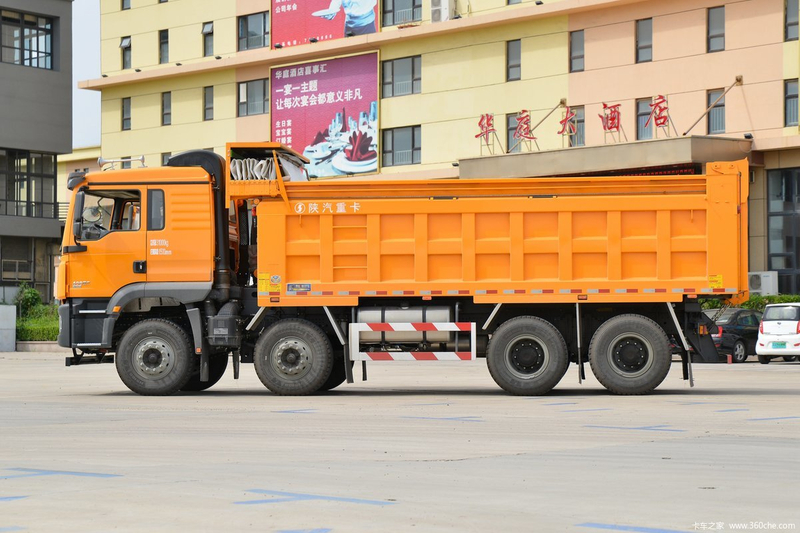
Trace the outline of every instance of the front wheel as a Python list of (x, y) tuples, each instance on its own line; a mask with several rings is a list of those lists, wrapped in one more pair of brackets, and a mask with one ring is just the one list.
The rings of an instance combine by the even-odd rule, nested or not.
[(741, 340), (737, 340), (734, 345), (732, 355), (732, 359), (734, 363), (744, 363), (748, 357), (745, 343)]
[(612, 393), (624, 395), (643, 394), (650, 392), (663, 382), (669, 371), (671, 363), (671, 356), (668, 337), (661, 327), (650, 319), (640, 315), (627, 314), (613, 317), (602, 324), (593, 335), (589, 348), (589, 361), (593, 372), (600, 383)]
[(118, 374), (125, 385), (131, 390), (142, 395), (171, 395), (186, 385), (195, 369), (199, 358), (192, 353), (189, 338), (185, 331), (173, 322), (161, 319), (149, 319), (138, 323), (126, 331), (120, 341), (115, 361)]
[(267, 388), (278, 395), (308, 395), (319, 391), (331, 375), (333, 362), (332, 348), (329, 339), (320, 328), (308, 321), (300, 319), (285, 319), (277, 322), (264, 331), (255, 345), (254, 356), (254, 364), (258, 377)]
[(511, 319), (499, 326), (492, 336), (487, 349), (487, 363), (490, 373), (497, 384), (511, 394), (532, 396), (546, 394), (556, 386), (566, 372), (569, 362), (566, 344), (560, 332), (550, 323), (537, 317), (524, 316)]

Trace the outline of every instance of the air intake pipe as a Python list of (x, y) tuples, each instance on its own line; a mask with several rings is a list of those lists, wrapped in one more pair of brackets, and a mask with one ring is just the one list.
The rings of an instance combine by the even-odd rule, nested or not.
[(232, 282), (234, 283), (229, 261), (229, 223), (228, 210), (225, 205), (226, 194), (225, 185), (225, 160), (219, 155), (213, 152), (201, 150), (194, 150), (181, 153), (171, 157), (166, 166), (175, 167), (201, 167), (211, 176), (213, 184), (215, 243), (215, 252), (216, 256), (213, 287), (209, 298), (221, 304), (225, 303), (230, 299)]

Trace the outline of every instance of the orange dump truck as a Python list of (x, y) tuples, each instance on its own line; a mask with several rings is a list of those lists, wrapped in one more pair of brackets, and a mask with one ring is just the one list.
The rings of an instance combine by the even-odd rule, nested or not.
[(641, 394), (653, 390), (666, 378), (674, 353), (681, 353), (684, 379), (691, 379), (691, 355), (706, 361), (719, 360), (697, 297), (720, 298), (734, 303), (746, 297), (748, 162), (710, 163), (702, 175), (460, 180), (305, 181), (304, 157), (276, 143), (229, 144), (227, 161), (212, 152), (196, 151), (173, 156), (166, 167), (71, 174), (68, 187), (74, 191), (57, 284), (61, 329), (58, 343), (74, 350), (67, 365), (115, 361), (121, 380), (136, 393), (156, 395), (208, 388), (219, 380), (232, 359), (236, 378), (240, 362), (252, 362), (262, 383), (277, 394), (312, 394), (351, 381), (354, 361), (384, 361), (471, 361), (485, 356), (491, 376), (508, 393), (524, 395), (543, 395), (556, 386), (574, 362), (580, 379), (587, 360), (600, 383), (616, 394)]

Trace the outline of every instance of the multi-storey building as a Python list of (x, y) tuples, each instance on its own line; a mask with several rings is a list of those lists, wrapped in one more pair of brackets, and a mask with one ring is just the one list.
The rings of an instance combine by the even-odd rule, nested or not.
[(25, 281), (37, 288), (46, 301), (52, 299), (52, 284), (55, 259), (58, 255), (63, 224), (59, 221), (60, 195), (56, 186), (57, 155), (71, 152), (72, 92), (71, 0), (0, 0), (0, 273), (0, 301), (12, 301), (20, 282)]
[[(781, 292), (800, 291), (800, 138), (798, 130), (798, 79), (800, 72), (797, 0), (350, 0), (250, 0), (101, 0), (103, 77), (82, 85), (102, 92), (102, 153), (105, 158), (145, 155), (149, 164), (161, 164), (173, 153), (195, 148), (212, 148), (222, 154), (226, 142), (273, 140), (285, 141), (333, 174), (376, 173), (396, 177), (526, 176), (607, 171), (611, 169), (688, 172), (709, 160), (747, 157), (751, 160), (750, 269), (779, 271)], [(377, 88), (376, 105), (364, 108), (354, 101)], [(329, 113), (302, 131), (296, 122), (312, 120), (317, 108)], [(327, 67), (335, 71), (340, 90), (322, 75)], [(375, 53), (374, 61), (342, 60)], [(342, 108), (330, 113), (331, 98)], [(350, 136), (360, 130), (366, 139)]]

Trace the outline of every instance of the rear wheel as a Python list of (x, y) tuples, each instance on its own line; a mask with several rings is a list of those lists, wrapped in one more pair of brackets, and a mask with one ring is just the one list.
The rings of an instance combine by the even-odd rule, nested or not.
[(297, 319), (285, 319), (277, 322), (264, 331), (255, 345), (254, 356), (254, 365), (258, 376), (264, 385), (275, 394), (284, 395), (308, 395), (319, 391), (331, 375), (333, 362), (332, 348), (328, 338), (320, 328), (305, 320)]
[(566, 344), (560, 332), (550, 323), (537, 317), (524, 316), (510, 319), (497, 328), (492, 337), (487, 348), (487, 363), (490, 373), (497, 384), (512, 395), (544, 395), (555, 387), (564, 375), (569, 363)]
[(161, 319), (150, 319), (138, 323), (127, 330), (120, 341), (115, 362), (118, 373), (124, 384), (131, 390), (142, 395), (171, 395), (186, 385), (192, 374), (196, 370), (198, 359), (192, 352), (188, 336), (184, 330), (174, 323)]
[(792, 362), (796, 360), (798, 358), (795, 356), (783, 356), (783, 360), (787, 362)]
[(593, 336), (589, 348), (589, 359), (592, 370), (599, 382), (612, 393), (624, 395), (645, 394), (656, 388), (667, 376), (671, 363), (671, 356), (668, 337), (661, 327), (650, 319), (640, 315), (628, 314), (614, 317), (608, 320), (599, 327)]
[(770, 359), (768, 356), (762, 355), (758, 355), (758, 359), (759, 363), (764, 364), (768, 364), (770, 363)]
[(737, 340), (734, 345), (732, 354), (732, 358), (733, 362), (738, 363), (744, 363), (748, 357), (745, 343), (741, 340)]
[[(334, 389), (346, 381), (345, 363), (343, 357), (335, 357), (333, 363), (331, 374), (324, 384), (320, 387), (319, 391), (328, 391)], [(354, 362), (350, 360), (348, 363), (351, 369), (353, 368)]]

